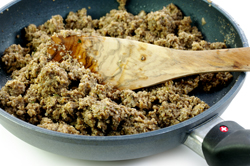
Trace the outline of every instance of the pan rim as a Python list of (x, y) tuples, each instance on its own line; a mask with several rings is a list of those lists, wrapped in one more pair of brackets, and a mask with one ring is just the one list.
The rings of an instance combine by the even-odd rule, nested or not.
[[(126, 140), (139, 139), (148, 137), (152, 137), (156, 135), (160, 135), (166, 133), (185, 127), (187, 127), (198, 121), (203, 119), (207, 117), (226, 102), (235, 96), (240, 89), (244, 82), (246, 76), (246, 72), (241, 72), (237, 80), (230, 90), (216, 103), (207, 110), (200, 114), (192, 118), (178, 124), (153, 131), (137, 134), (130, 135), (114, 136), (93, 136), (77, 135), (62, 133), (46, 129), (36, 126), (17, 118), (0, 108), (0, 116), (18, 125), (27, 129), (32, 130), (41, 134), (48, 135), (55, 137), (59, 137), (63, 139), (71, 139), (82, 141), (117, 141)], [(249, 47), (248, 41), (244, 32), (232, 17), (223, 9), (219, 6), (213, 3), (208, 3), (207, 0), (203, 0), (204, 2), (209, 4), (224, 15), (228, 19), (239, 34), (244, 47)], [(0, 12), (4, 11), (10, 7), (21, 1), (22, 0), (14, 0), (0, 8)]]

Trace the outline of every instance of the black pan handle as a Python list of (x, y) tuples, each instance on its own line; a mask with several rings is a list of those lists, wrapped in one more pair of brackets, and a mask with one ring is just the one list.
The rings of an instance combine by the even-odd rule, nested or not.
[(235, 122), (231, 121), (224, 121), (214, 126), (208, 133), (205, 137), (202, 144), (202, 148), (204, 156), (209, 166), (249, 166), (250, 164), (250, 130), (246, 130), (241, 126)]
[(201, 156), (205, 158), (209, 166), (250, 166), (250, 130), (246, 130), (241, 126), (235, 122), (231, 121), (224, 121), (218, 117), (209, 121), (204, 124), (202, 124), (193, 130), (189, 135), (184, 143), (187, 146)]

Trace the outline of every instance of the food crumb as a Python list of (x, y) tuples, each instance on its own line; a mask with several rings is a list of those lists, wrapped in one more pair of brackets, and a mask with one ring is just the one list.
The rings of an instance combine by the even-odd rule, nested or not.
[(210, 2), (209, 7), (213, 6), (211, 5), (212, 1), (211, 0), (207, 0), (207, 1), (209, 4)]
[(16, 38), (20, 38), (20, 35), (17, 35)]
[(88, 9), (91, 9), (90, 5), (89, 7), (88, 5)]
[(206, 23), (205, 19), (204, 18), (203, 16), (202, 21), (202, 25), (205, 25)]

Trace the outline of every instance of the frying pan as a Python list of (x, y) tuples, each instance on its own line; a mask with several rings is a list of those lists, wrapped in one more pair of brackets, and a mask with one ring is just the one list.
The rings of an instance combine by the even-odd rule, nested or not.
[[(235, 72), (233, 80), (225, 88), (208, 93), (196, 91), (192, 94), (197, 96), (209, 104), (212, 107), (199, 115), (182, 123), (159, 130), (141, 134), (121, 136), (97, 137), (79, 136), (60, 133), (40, 128), (20, 120), (10, 115), (1, 109), (0, 112), (0, 123), (13, 134), (28, 143), (44, 150), (61, 155), (79, 159), (104, 161), (111, 160), (123, 160), (144, 157), (159, 153), (175, 147), (183, 143), (188, 146), (206, 159), (209, 165), (231, 165), (237, 162), (240, 165), (249, 164), (249, 148), (248, 131), (244, 130), (237, 123), (224, 121), (218, 118), (225, 110), (241, 87), (245, 78), (245, 73), (241, 73)], [(4, 13), (0, 15), (1, 28), (0, 39), (0, 55), (2, 55), (5, 49), (14, 43), (25, 46), (26, 42), (24, 39), (24, 28), (31, 23), (39, 25), (50, 19), (52, 15), (60, 14), (65, 18), (69, 11), (76, 11), (81, 8), (91, 6), (91, 10), (88, 10), (88, 14), (94, 18), (98, 18), (104, 15), (112, 9), (116, 9), (118, 5), (115, 0), (109, 0), (95, 1), (87, 0), (83, 1), (79, 0), (58, 0), (54, 1), (50, 0), (24, 0), (20, 1), (15, 1), (10, 6), (0, 9)], [(143, 9), (147, 12), (158, 10), (170, 3), (174, 3), (182, 10), (184, 14), (190, 16), (193, 21), (193, 25), (197, 26), (207, 41), (213, 42), (226, 40), (227, 47), (248, 47), (248, 42), (243, 32), (228, 14), (218, 7), (205, 1), (199, 0), (158, 0), (153, 2), (149, 0), (128, 0), (127, 10), (135, 15)], [(0, 85), (3, 86), (10, 77), (2, 69), (0, 72)], [(207, 22), (206, 26), (202, 26), (200, 21), (204, 16)], [(224, 132), (219, 131), (221, 127), (227, 127), (228, 131)], [(18, 34), (21, 38), (15, 38)], [(9, 11), (4, 11), (7, 7)]]

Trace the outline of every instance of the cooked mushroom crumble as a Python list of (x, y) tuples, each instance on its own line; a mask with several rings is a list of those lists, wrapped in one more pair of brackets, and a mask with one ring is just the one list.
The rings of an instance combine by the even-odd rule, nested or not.
[(87, 9), (84, 8), (76, 12), (70, 12), (65, 20), (60, 15), (56, 15), (42, 25), (38, 26), (32, 24), (25, 28), (28, 43), (25, 48), (15, 44), (6, 49), (2, 58), (6, 71), (11, 74), (12, 80), (9, 80), (2, 88), (0, 92), (0, 105), (2, 109), (16, 117), (40, 127), (59, 132), (81, 135), (98, 136), (108, 136), (134, 134), (151, 131), (177, 124), (197, 115), (209, 108), (208, 104), (202, 101), (197, 97), (187, 95), (192, 91), (197, 88), (207, 91), (225, 84), (232, 78), (231, 73), (227, 72), (200, 74), (175, 80), (168, 81), (163, 84), (158, 85), (134, 91), (130, 90), (118, 90), (108, 84), (102, 84), (102, 76), (92, 72), (81, 64), (76, 60), (69, 57), (60, 62), (51, 61), (47, 52), (47, 48), (51, 43), (51, 36), (56, 33), (66, 35), (105, 36), (123, 38), (154, 44), (175, 49), (188, 50), (205, 50), (226, 48), (225, 43), (218, 42), (212, 43), (203, 40), (201, 32), (195, 27), (191, 25), (191, 20), (189, 16), (184, 16), (180, 10), (173, 4), (170, 4), (161, 10), (148, 13), (142, 11), (137, 15), (133, 15), (125, 10), (126, 0), (117, 0), (120, 3), (119, 10), (114, 9), (99, 19), (94, 19), (89, 15), (87, 15)]

